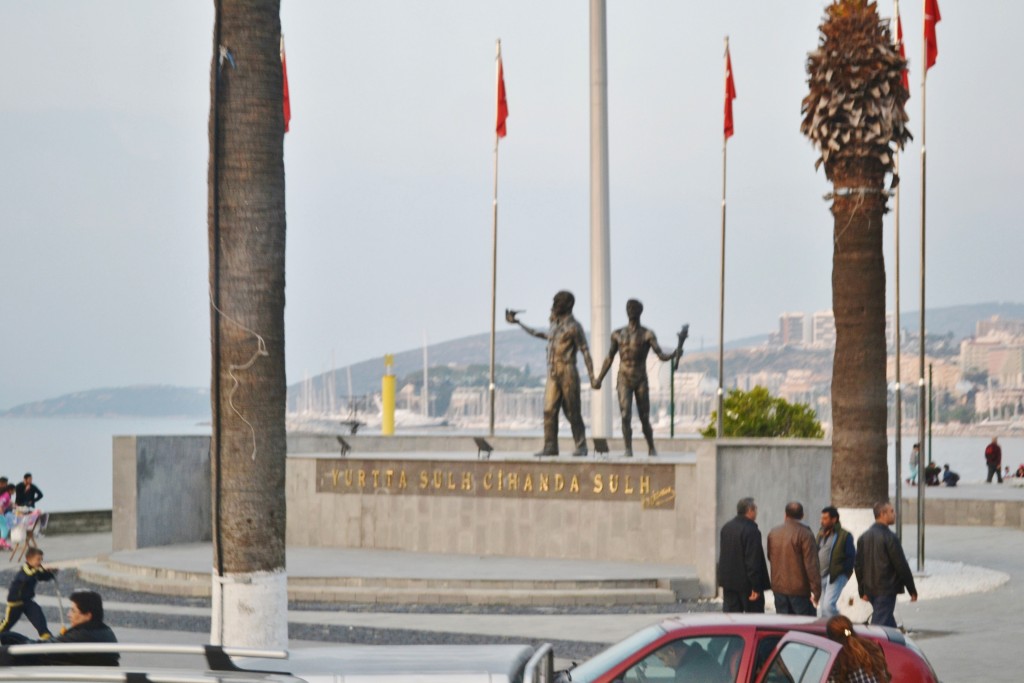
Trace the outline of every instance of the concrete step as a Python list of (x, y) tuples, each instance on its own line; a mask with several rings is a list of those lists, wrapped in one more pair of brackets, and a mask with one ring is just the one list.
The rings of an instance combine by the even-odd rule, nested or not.
[(82, 564), (77, 567), (79, 577), (84, 581), (103, 586), (131, 591), (187, 597), (211, 597), (211, 580), (208, 574), (203, 581), (198, 580), (198, 576), (186, 578), (150, 575), (122, 572), (109, 566), (103, 561)]
[(289, 597), (292, 601), (393, 604), (507, 605), (524, 606), (630, 605), (634, 604), (674, 604), (677, 598), (672, 591), (659, 589), (573, 589), (551, 590), (493, 589), (449, 589), (418, 587), (402, 588), (308, 587), (297, 589), (289, 586)]
[[(522, 581), (471, 579), (404, 579), (361, 577), (289, 578), (289, 599), (299, 601), (382, 604), (545, 605), (560, 606), (581, 605), (673, 604), (678, 598), (695, 598), (699, 593), (696, 578), (678, 578), (623, 580), (594, 580)], [(78, 571), (82, 580), (104, 586), (147, 593), (195, 597), (210, 597), (211, 574), (141, 566), (106, 560), (80, 565)]]

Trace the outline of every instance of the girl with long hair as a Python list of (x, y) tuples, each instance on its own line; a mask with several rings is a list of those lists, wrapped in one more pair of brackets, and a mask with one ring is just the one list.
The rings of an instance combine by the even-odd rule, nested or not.
[(883, 651), (878, 644), (853, 634), (853, 624), (847, 616), (837, 615), (828, 620), (826, 627), (826, 634), (832, 640), (842, 645), (842, 649), (838, 655), (829, 678), (829, 683), (889, 683), (892, 677), (887, 667)]

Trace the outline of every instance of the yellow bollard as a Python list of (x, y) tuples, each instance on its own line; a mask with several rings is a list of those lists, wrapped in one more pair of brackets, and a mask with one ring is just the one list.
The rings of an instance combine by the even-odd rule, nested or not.
[(396, 379), (393, 373), (393, 355), (387, 353), (384, 359), (385, 369), (385, 373), (382, 378), (382, 417), (381, 430), (382, 435), (394, 435), (395, 430)]

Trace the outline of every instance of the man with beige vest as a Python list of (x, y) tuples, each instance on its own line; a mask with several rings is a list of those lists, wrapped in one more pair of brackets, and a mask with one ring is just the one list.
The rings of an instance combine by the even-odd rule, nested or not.
[(821, 591), (821, 576), (819, 566), (817, 545), (813, 532), (801, 522), (804, 513), (802, 503), (791, 502), (786, 505), (784, 523), (771, 530), (767, 540), (767, 553), (770, 566), (771, 586), (773, 591), (777, 613), (816, 616), (816, 609)]

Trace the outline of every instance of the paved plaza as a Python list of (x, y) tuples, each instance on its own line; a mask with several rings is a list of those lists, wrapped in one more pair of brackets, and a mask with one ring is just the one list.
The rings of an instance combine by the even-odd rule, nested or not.
[[(937, 566), (954, 563), (983, 568), (1009, 577), (974, 593), (969, 585), (938, 598), (927, 595), (928, 578), (923, 579), (918, 603), (899, 602), (896, 611), (897, 619), (914, 637), (934, 665), (942, 681), (1019, 681), (1019, 655), (1014, 644), (1021, 625), (1021, 606), (1024, 602), (1024, 529), (977, 526), (929, 526), (926, 531), (925, 575), (932, 560)], [(334, 609), (290, 612), (289, 622), (326, 625), (521, 638), (525, 641), (566, 640), (597, 643), (611, 643), (664, 616), (647, 610), (643, 613), (510, 613), (481, 610), (477, 613), (438, 613), (402, 612), (392, 608), (387, 611), (341, 611)], [(409, 566), (420, 566), (420, 573), (467, 573), (466, 566), (488, 567), (477, 558), (434, 556), (427, 563), (406, 553), (340, 550), (337, 561), (358, 562), (361, 572), (409, 575)], [(71, 566), (111, 552), (110, 533), (46, 537), (41, 541), (49, 564)], [(116, 625), (118, 613), (129, 612), (199, 617), (209, 616), (207, 607), (166, 604), (163, 600), (110, 602), (105, 607)], [(955, 489), (928, 489), (928, 496), (1024, 501), (1024, 487), (975, 484)], [(205, 642), (207, 633), (118, 628), (121, 640)], [(132, 552), (150, 563), (172, 567), (210, 561), (197, 556), (194, 547), (178, 556), (172, 547)], [(561, 566), (565, 571), (588, 576), (621, 576), (626, 567), (619, 563), (571, 563)], [(538, 560), (503, 558), (488, 571), (533, 574), (548, 569)], [(916, 565), (916, 526), (904, 522), (904, 545), (912, 566)], [(39, 601), (46, 607), (56, 607), (56, 597), (43, 586)], [(317, 644), (301, 640), (292, 644), (293, 648)]]

